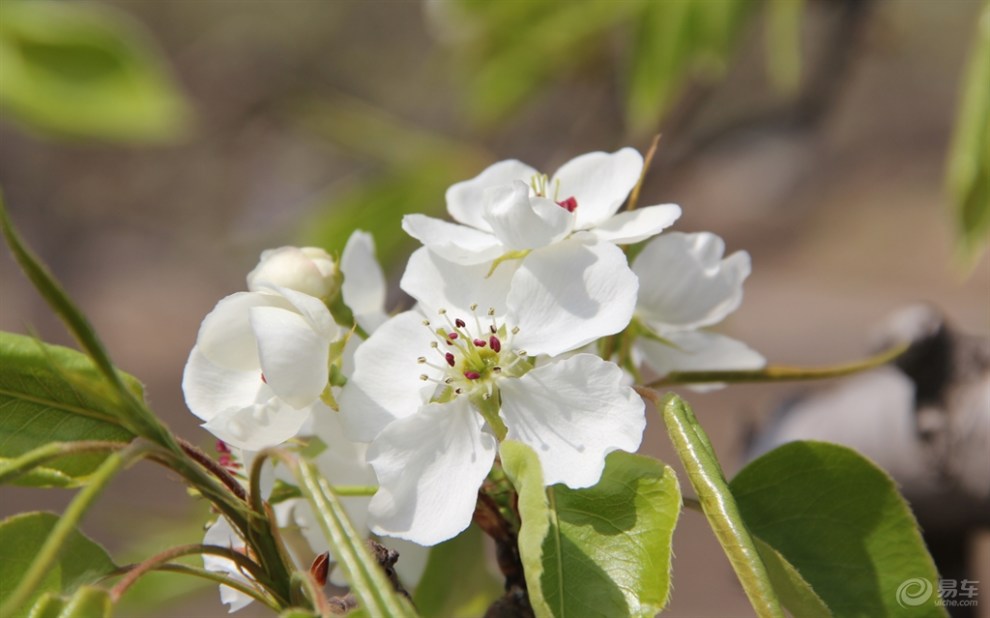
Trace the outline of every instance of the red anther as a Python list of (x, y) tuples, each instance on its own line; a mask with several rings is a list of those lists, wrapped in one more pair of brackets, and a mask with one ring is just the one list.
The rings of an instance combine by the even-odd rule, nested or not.
[(495, 353), (500, 352), (501, 348), (501, 343), (499, 339), (494, 335), (492, 335), (489, 340), (490, 347)]
[(217, 440), (215, 448), (220, 453), (231, 453), (229, 446), (225, 442), (221, 440)]
[(310, 569), (310, 573), (316, 581), (318, 585), (322, 587), (326, 584), (329, 572), (329, 552), (325, 552), (315, 557)]
[(572, 196), (565, 199), (556, 203), (569, 212), (574, 212), (578, 205), (576, 198)]
[(464, 328), (466, 325), (465, 321), (459, 318), (455, 319), (455, 325), (459, 328)]
[(472, 380), (479, 379), (481, 376), (481, 374), (475, 371), (465, 371), (464, 374), (465, 378)]
[(453, 354), (449, 352), (445, 354), (445, 359), (449, 366), (453, 367), (455, 364), (455, 358)]
[(459, 335), (455, 332), (452, 332), (447, 335), (448, 340), (453, 340), (457, 339)]
[(473, 343), (476, 347), (485, 347), (487, 343), (485, 340), (481, 339), (475, 339), (474, 338)]

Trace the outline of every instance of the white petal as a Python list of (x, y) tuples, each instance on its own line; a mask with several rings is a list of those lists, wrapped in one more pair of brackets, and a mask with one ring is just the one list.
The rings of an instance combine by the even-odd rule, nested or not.
[(373, 237), (367, 232), (356, 230), (349, 238), (341, 256), (340, 267), (344, 275), (344, 279), (341, 290), (344, 301), (353, 313), (356, 321), (366, 332), (371, 333), (388, 318), (384, 310), (386, 298), (386, 284), (384, 274), (375, 256), (375, 247)]
[(614, 153), (595, 152), (584, 154), (564, 164), (556, 173), (549, 186), (554, 187), (559, 180), (558, 201), (573, 197), (577, 200), (576, 219), (575, 229), (587, 229), (603, 222), (615, 214), (639, 179), (643, 164), (642, 156), (635, 150), (630, 148), (624, 148)]
[(618, 366), (589, 354), (580, 354), (532, 369), (519, 379), (504, 379), (499, 384), (502, 401), (502, 412), (508, 431), (507, 438), (520, 441), (533, 448), (540, 459), (546, 485), (564, 483), (572, 488), (588, 487), (597, 483), (604, 468), (605, 455), (615, 450), (634, 452), (639, 446), (646, 423), (643, 401), (630, 387), (623, 385), (623, 372)]
[(239, 292), (221, 299), (210, 313), (204, 318), (197, 337), (197, 345), (203, 354), (213, 362), (226, 367), (245, 370), (260, 367), (254, 334), (249, 321), (249, 312), (252, 307), (269, 306), (280, 301), (268, 294), (249, 292)]
[(407, 233), (438, 254), (449, 260), (466, 264), (476, 264), (494, 259), (506, 251), (495, 236), (487, 232), (418, 214), (411, 214), (403, 216), (402, 227)]
[(628, 325), (635, 307), (638, 282), (628, 266), (623, 252), (611, 243), (586, 243), (576, 239), (570, 239), (529, 253), (513, 277), (507, 303), (511, 314), (509, 321), (520, 329), (512, 345), (533, 354), (556, 355), (579, 347), (601, 337), (619, 332)]
[(349, 438), (356, 441), (370, 442), (393, 420), (414, 414), (430, 397), (435, 388), (434, 384), (420, 380), (420, 375), (427, 374), (435, 377), (437, 371), (416, 361), (422, 356), (438, 358), (429, 343), (436, 340), (430, 329), (422, 324), (424, 317), (417, 310), (399, 314), (387, 321), (359, 346), (355, 354), (355, 370), (338, 397), (343, 423)]
[(262, 369), (268, 384), (278, 396), (294, 407), (301, 408), (317, 400), (327, 385), (329, 376), (328, 359), (330, 339), (315, 331), (304, 317), (292, 311), (273, 307), (255, 307), (250, 310), (250, 321), (257, 337)]
[[(645, 362), (659, 375), (677, 371), (747, 370), (762, 368), (766, 363), (765, 358), (742, 342), (720, 334), (702, 331), (669, 332), (665, 336), (674, 346), (645, 338), (641, 338), (635, 343)], [(711, 390), (720, 386), (719, 384), (698, 384), (693, 390)]]
[(505, 160), (494, 164), (487, 168), (475, 178), (452, 185), (446, 192), (447, 210), (456, 221), (486, 231), (492, 230), (484, 219), (485, 190), (491, 187), (508, 184), (518, 179), (527, 183), (537, 174), (536, 170), (517, 160)]
[(530, 197), (529, 187), (521, 181), (516, 181), (512, 184), (489, 189), (486, 195), (488, 199), (484, 215), (499, 241), (510, 250), (521, 250), (532, 249), (548, 245), (567, 236), (573, 228), (574, 215), (551, 200), (539, 197)]
[[(224, 517), (220, 517), (214, 524), (207, 529), (204, 538), (204, 544), (232, 548), (242, 552), (246, 544), (234, 531), (230, 524)], [(250, 585), (252, 582), (244, 576), (239, 566), (231, 560), (213, 555), (203, 554), (204, 568), (208, 571), (222, 573), (228, 577), (242, 583)], [(230, 587), (221, 585), (219, 589), (222, 603), (228, 606), (230, 613), (238, 611), (251, 603), (253, 598)]]
[(739, 251), (723, 260), (724, 242), (716, 235), (707, 232), (688, 234), (674, 232), (658, 236), (647, 245), (633, 263), (633, 270), (640, 279), (640, 295), (637, 310), (641, 318), (662, 334), (676, 330), (687, 330), (715, 324), (737, 308), (741, 302), (743, 282), (751, 271), (749, 254)]
[(338, 337), (341, 329), (334, 321), (327, 307), (323, 301), (310, 295), (286, 288), (274, 287), (274, 291), (288, 301), (291, 308), (303, 316), (313, 330), (323, 337), (331, 340)]
[(640, 208), (630, 212), (619, 213), (589, 231), (599, 240), (611, 242), (615, 244), (633, 244), (654, 236), (674, 223), (681, 216), (681, 210), (679, 206), (672, 204), (667, 204)]
[(233, 407), (237, 408), (249, 406), (261, 400), (266, 400), (272, 396), (271, 390), (262, 382), (260, 366), (246, 371), (229, 369), (213, 363), (202, 354), (198, 346), (194, 346), (184, 369), (182, 387), (187, 406), (195, 415), (204, 420), (209, 420), (223, 410)]
[[(237, 448), (254, 451), (281, 444), (297, 435), (309, 419), (312, 412), (313, 405), (297, 409), (274, 397), (268, 401), (239, 408), (230, 408), (223, 410), (203, 424), (203, 427), (225, 442)], [(318, 402), (313, 406), (323, 406)]]
[(403, 538), (424, 545), (432, 545), (456, 536), (470, 524), (476, 503), (478, 490), (491, 468), (496, 452), (496, 440), (482, 429), (482, 420), (463, 396), (447, 403), (426, 405), (418, 413), (390, 424), (369, 448), (368, 457), (380, 480), (380, 489), (372, 499), (369, 509), (374, 531), (381, 534)]
[(478, 304), (478, 311), (484, 315), (489, 308), (494, 308), (496, 317), (506, 313), (506, 298), (513, 275), (520, 266), (521, 260), (508, 260), (498, 265), (489, 277), (491, 263), (469, 266), (448, 261), (422, 247), (411, 255), (399, 286), (422, 305), (425, 313), (432, 317), (442, 307), (455, 317), (469, 317), (471, 304)]

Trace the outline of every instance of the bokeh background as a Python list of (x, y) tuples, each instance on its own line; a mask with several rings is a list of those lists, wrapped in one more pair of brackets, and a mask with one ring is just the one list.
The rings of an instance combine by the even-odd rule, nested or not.
[[(48, 117), (25, 114), (10, 56), (1, 56), (0, 186), (17, 227), (91, 319), (119, 366), (145, 381), (151, 405), (177, 433), (209, 449), (213, 442), (183, 405), (180, 374), (202, 318), (221, 297), (245, 287), (244, 278), (264, 248), (307, 242), (338, 252), (355, 226), (373, 232), (393, 286), (391, 305), (409, 304), (395, 286), (413, 242), (397, 226), (403, 212), (443, 213), (443, 190), (497, 160), (516, 157), (548, 172), (577, 154), (631, 145), (645, 151), (654, 135), (663, 134), (640, 203), (678, 202), (685, 211), (675, 230), (711, 230), (754, 259), (744, 303), (723, 327), (777, 364), (824, 365), (864, 356), (873, 326), (894, 310), (917, 301), (934, 301), (963, 331), (990, 336), (990, 259), (960, 257), (956, 192), (946, 185), (949, 153), (982, 2), (921, 0), (682, 0), (452, 2), (383, 1), (121, 0), (91, 6), (126, 32), (157, 76), (143, 87), (167, 101), (158, 107), (117, 97), (98, 119), (67, 90)], [(82, 526), (124, 560), (199, 538), (205, 509), (161, 469), (143, 464), (119, 478)], [(671, 616), (746, 616), (752, 613), (703, 517), (687, 510), (676, 532)], [(730, 472), (738, 469), (746, 435), (782, 401), (804, 390), (829, 384), (738, 386), (703, 396), (685, 391)], [(5, 252), (0, 257), (0, 328), (69, 344), (63, 330)], [(145, 585), (120, 616), (217, 616), (225, 614), (212, 587)], [(62, 509), (70, 492), (2, 488), (0, 515), (31, 508)], [(96, 57), (52, 58), (74, 79), (100, 67), (99, 46), (78, 36)], [(658, 417), (652, 416), (642, 450), (675, 461)], [(249, 607), (242, 616), (265, 615)]]

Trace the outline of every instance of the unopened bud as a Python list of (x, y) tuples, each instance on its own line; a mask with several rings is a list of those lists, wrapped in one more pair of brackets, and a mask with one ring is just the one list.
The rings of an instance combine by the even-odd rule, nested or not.
[(280, 248), (267, 250), (262, 253), (259, 263), (247, 276), (248, 289), (255, 292), (262, 291), (269, 286), (276, 286), (295, 290), (328, 301), (339, 293), (342, 277), (336, 262), (327, 252), (319, 248), (286, 246)]

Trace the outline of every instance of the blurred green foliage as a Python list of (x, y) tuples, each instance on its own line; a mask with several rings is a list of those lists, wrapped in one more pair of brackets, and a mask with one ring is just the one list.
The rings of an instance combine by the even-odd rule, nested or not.
[[(736, 43), (749, 18), (759, 13), (760, 4), (747, 0), (629, 0), (618, 2), (608, 0), (493, 2), (474, 0), (426, 0), (426, 14), (438, 38), (448, 46), (455, 63), (457, 91), (463, 96), (468, 125), (465, 131), (481, 141), (481, 133), (490, 131), (563, 78), (608, 56), (624, 82), (625, 116), (631, 139), (644, 140), (658, 131), (661, 122), (691, 83), (718, 80), (731, 64)], [(409, 127), (374, 106), (337, 97), (330, 100), (310, 100), (290, 110), (289, 115), (309, 133), (322, 136), (358, 158), (372, 162), (374, 170), (342, 189), (320, 198), (316, 216), (303, 224), (302, 241), (340, 250), (354, 226), (365, 227), (376, 237), (381, 258), (386, 265), (415, 246), (398, 226), (403, 214), (414, 212), (442, 215), (444, 192), (452, 183), (474, 177), (496, 158), (472, 145)], [(799, 31), (803, 0), (767, 0), (768, 70), (774, 83), (785, 89), (795, 88), (799, 77)]]
[[(467, 81), (468, 111), (472, 119), (483, 126), (492, 126), (545, 89), (546, 85), (603, 56), (624, 83), (626, 124), (631, 135), (642, 139), (657, 131), (662, 119), (692, 80), (716, 80), (722, 76), (731, 59), (742, 28), (761, 5), (751, 0), (631, 0), (620, 2), (598, 0), (510, 2), (491, 3), (474, 0), (430, 1), (431, 15), (439, 31), (456, 49), (462, 75)], [(799, 77), (799, 31), (803, 0), (766, 0), (767, 66), (775, 84), (793, 89)]]
[(0, 5), (0, 107), (9, 115), (33, 129), (68, 137), (134, 141), (159, 141), (172, 139), (180, 135), (189, 118), (188, 107), (154, 48), (141, 28), (121, 13), (106, 6), (86, 3), (16, 0), (4, 0)]
[(959, 247), (963, 259), (973, 262), (982, 252), (990, 239), (990, 1), (986, 1), (977, 24), (977, 30), (967, 71), (964, 78), (963, 93), (949, 160), (948, 181)]

